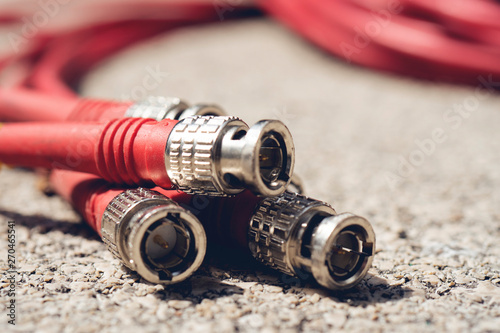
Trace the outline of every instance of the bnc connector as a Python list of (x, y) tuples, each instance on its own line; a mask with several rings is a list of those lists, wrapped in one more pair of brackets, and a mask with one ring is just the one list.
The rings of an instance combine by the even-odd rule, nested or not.
[(205, 232), (202, 225), (194, 215), (166, 197), (156, 192), (140, 188), (123, 192), (117, 196), (108, 204), (102, 218), (101, 227), (102, 238), (111, 252), (129, 268), (135, 271), (147, 280), (154, 283), (173, 284), (184, 280), (199, 268), (205, 255), (207, 243)]
[(250, 251), (256, 259), (288, 275), (297, 276), (299, 271), (310, 273), (319, 284), (329, 289), (336, 290), (348, 289), (358, 283), (366, 274), (371, 265), (375, 249), (375, 234), (371, 225), (366, 219), (349, 213), (337, 214), (333, 208), (325, 203), (297, 194), (286, 192), (282, 196), (263, 199), (258, 205), (250, 221), (248, 234)]
[(161, 121), (129, 117), (112, 119), (106, 122), (16, 123), (4, 125), (0, 131), (0, 159), (3, 163), (20, 166), (64, 169), (93, 174), (113, 183), (151, 187), (153, 184), (166, 189), (178, 188), (188, 193), (222, 196), (234, 195), (248, 189), (261, 196), (272, 196), (281, 194), (289, 183), (293, 172), (294, 156), (293, 140), (286, 126), (278, 120), (262, 120), (250, 128), (237, 117), (197, 116), (179, 120), (166, 119)]
[(275, 120), (263, 120), (250, 127), (237, 117), (228, 117), (200, 116), (183, 119), (174, 127), (166, 145), (165, 165), (170, 179), (174, 185), (187, 193), (194, 194), (206, 194), (214, 196), (238, 194), (246, 188), (261, 196), (275, 196), (283, 193), (291, 180), (294, 164), (294, 147), (292, 137), (288, 129), (282, 122)]
[(224, 116), (225, 112), (220, 107), (213, 105), (198, 104), (191, 106), (180, 98), (172, 97), (150, 96), (144, 100), (133, 103), (129, 106), (124, 115), (125, 117), (140, 118), (150, 118), (159, 121), (166, 119), (180, 120), (192, 116), (205, 116), (209, 115), (216, 116)]

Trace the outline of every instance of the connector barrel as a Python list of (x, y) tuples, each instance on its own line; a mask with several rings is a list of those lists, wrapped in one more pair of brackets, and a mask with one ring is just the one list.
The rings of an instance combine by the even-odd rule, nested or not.
[(250, 127), (238, 118), (229, 116), (225, 117), (204, 116), (183, 119), (175, 126), (167, 144), (166, 153), (166, 165), (170, 178), (175, 186), (188, 193), (215, 196), (228, 194), (232, 195), (240, 193), (246, 188), (261, 196), (274, 196), (283, 193), (290, 182), (293, 173), (295, 152), (292, 137), (287, 127), (281, 122), (274, 120), (263, 120)]
[(94, 176), (86, 174), (60, 170), (52, 172), (51, 179), (51, 184), (55, 191), (68, 201), (79, 211), (90, 226), (99, 233), (111, 252), (122, 261), (124, 265), (137, 272), (148, 281), (155, 283), (173, 284), (187, 279), (201, 264), (206, 252), (207, 241), (203, 227), (197, 218), (191, 213), (170, 199), (157, 192), (141, 188), (128, 190), (112, 188), (110, 184)]

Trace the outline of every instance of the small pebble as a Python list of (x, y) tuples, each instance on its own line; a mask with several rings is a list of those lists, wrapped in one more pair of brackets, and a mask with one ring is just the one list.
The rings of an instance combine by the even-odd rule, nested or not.
[(265, 289), (267, 292), (274, 293), (279, 293), (283, 291), (283, 288), (282, 287), (269, 285), (268, 286), (267, 285)]
[(316, 293), (310, 297), (309, 301), (313, 304), (314, 304), (320, 301), (321, 298), (319, 294)]
[(428, 276), (422, 280), (424, 282), (429, 284), (433, 286), (437, 286), (441, 281), (440, 280), (437, 276), (433, 275), (430, 275)]
[(168, 300), (168, 305), (173, 308), (178, 310), (185, 309), (191, 306), (192, 304), (192, 302), (191, 301), (183, 300), (170, 300), (169, 302)]

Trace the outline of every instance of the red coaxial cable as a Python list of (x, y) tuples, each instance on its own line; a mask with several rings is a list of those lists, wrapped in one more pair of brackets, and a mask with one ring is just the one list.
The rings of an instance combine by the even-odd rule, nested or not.
[(158, 122), (150, 119), (132, 118), (124, 118), (110, 121), (106, 123), (37, 123), (5, 124), (0, 130), (0, 160), (4, 163), (11, 165), (29, 167), (39, 167), (51, 169), (67, 169), (95, 174), (108, 181), (121, 184), (154, 184), (169, 189), (172, 185), (165, 166), (165, 149), (168, 138), (173, 128), (177, 124), (177, 120), (165, 120)]
[(105, 121), (124, 117), (126, 111), (134, 103), (93, 99), (83, 99), (76, 96), (68, 96), (52, 95), (34, 90), (22, 88), (0, 89), (0, 121), (6, 122), (49, 121)]
[(109, 203), (118, 195), (124, 191), (121, 187), (114, 188), (107, 182), (101, 178), (91, 174), (67, 171), (60, 170), (52, 172), (50, 180), (53, 188), (59, 195), (74, 207), (76, 211), (80, 213), (87, 224), (101, 236), (101, 225), (102, 217)]
[[(500, 82), (500, 21), (500, 6), (496, 0), (464, 0), (459, 2), (448, 0), (437, 2), (429, 0), (341, 0), (337, 1), (319, 0), (267, 0), (257, 2), (258, 8), (262, 8), (312, 42), (331, 53), (353, 63), (381, 70), (424, 78), (477, 84), (480, 77), (488, 77), (491, 82)], [(112, 5), (102, 3), (88, 5), (82, 4), (78, 19), (65, 25), (67, 29), (42, 29), (24, 41), (17, 53), (7, 54), (0, 61), (2, 69), (11, 64), (22, 70), (4, 73), (4, 86), (12, 86), (45, 93), (52, 98), (69, 98), (76, 95), (73, 90), (86, 73), (104, 59), (136, 42), (185, 25), (214, 21), (243, 15), (253, 6), (247, 2), (231, 3), (193, 0), (189, 1), (133, 1), (121, 2), (118, 10), (110, 10)], [(65, 119), (72, 100), (43, 101), (38, 105), (35, 99), (10, 90), (1, 92), (2, 99), (11, 94), (0, 106), (0, 113), (6, 121)], [(29, 13), (6, 8), (5, 14), (0, 16), (0, 24), (23, 23), (22, 18), (27, 17)], [(96, 19), (84, 13), (104, 9), (110, 14)], [(10, 108), (9, 103), (19, 98), (23, 103), (14, 102)], [(60, 104), (59, 108), (52, 106)]]
[[(497, 60), (500, 55), (500, 45), (497, 38), (488, 37), (487, 41), (481, 41), (479, 35), (498, 36), (499, 28), (488, 11), (500, 12), (500, 7), (490, 1), (473, 1), (476, 8), (472, 11), (477, 19), (467, 11), (473, 3), (465, 0), (458, 10), (446, 10), (446, 8), (455, 8), (456, 2), (447, 2), (437, 5), (428, 1), (394, 1), (384, 0), (373, 2), (345, 0), (338, 1), (316, 0), (272, 0), (259, 2), (265, 9), (298, 32), (330, 52), (352, 62), (378, 69), (425, 78), (450, 80), (477, 84), (479, 75), (491, 75), (500, 78), (500, 64)], [(481, 16), (486, 18), (484, 24), (478, 25)], [(456, 35), (461, 30), (466, 30), (468, 34)], [(476, 28), (472, 34), (470, 27), (475, 24)], [(471, 35), (477, 37), (475, 41), (471, 41)], [(427, 17), (423, 15), (433, 15), (434, 19)]]
[[(261, 120), (251, 127), (236, 117), (207, 115), (183, 118), (179, 121), (170, 119), (158, 121), (146, 118), (119, 118), (104, 122), (49, 122), (7, 123), (0, 130), (0, 161), (7, 164), (35, 168), (62, 169), (91, 173), (113, 183), (133, 185), (156, 185), (165, 188), (175, 187), (190, 193), (217, 195), (233, 195), (248, 189), (263, 196), (274, 196), (283, 193), (290, 182), (293, 172), (295, 151), (292, 137), (288, 129), (282, 122), (275, 120)], [(114, 103), (100, 102), (96, 107), (112, 109)], [(123, 115), (124, 105), (118, 103), (116, 109)]]

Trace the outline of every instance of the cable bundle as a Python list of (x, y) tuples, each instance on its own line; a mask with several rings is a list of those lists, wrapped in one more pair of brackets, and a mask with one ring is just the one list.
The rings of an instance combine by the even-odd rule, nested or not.
[(0, 60), (0, 66), (13, 65), (17, 68), (3, 78), (4, 86), (20, 86), (62, 96), (72, 95), (81, 77), (100, 61), (123, 48), (141, 40), (182, 26), (241, 17), (255, 12), (255, 7), (261, 8), (324, 49), (350, 62), (373, 68), (429, 79), (476, 83), (478, 76), (490, 76), (496, 81), (500, 75), (500, 66), (497, 60), (500, 53), (500, 6), (493, 0), (471, 0), (434, 2), (429, 0), (383, 0), (373, 1), (351, 0), (330, 1), (324, 0), (262, 0), (254, 4), (242, 1), (174, 0), (85, 1), (76, 4), (60, 0), (48, 0), (37, 5), (30, 1), (16, 2), (16, 6), (3, 8), (0, 20), (4, 26), (17, 24), (18, 31), (6, 34), (12, 51)]
[(260, 2), (265, 9), (299, 33), (328, 51), (348, 61), (373, 68), (423, 78), (477, 84), (480, 76), (492, 77), (497, 82), (500, 78), (500, 65), (498, 61), (500, 54), (500, 7), (497, 1), (489, 0), (436, 1), (426, 0), (382, 0), (374, 1), (352, 0), (329, 1), (325, 0), (271, 0)]
[[(182, 26), (244, 16), (254, 12), (253, 4), (204, 1), (89, 1), (70, 4), (60, 0), (48, 0), (35, 9), (26, 1), (25, 6), (3, 8), (0, 25), (18, 24), (18, 30), (7, 34), (12, 51), (1, 58), (0, 120), (22, 124), (5, 124), (0, 130), (0, 160), (7, 164), (52, 170), (50, 181), (52, 188), (72, 204), (101, 236), (111, 252), (148, 281), (170, 284), (185, 280), (200, 266), (208, 243), (222, 243), (245, 248), (258, 260), (288, 275), (310, 276), (322, 286), (332, 289), (345, 289), (353, 286), (364, 277), (373, 260), (375, 237), (372, 227), (365, 219), (351, 214), (337, 214), (328, 204), (285, 190), (292, 184), (300, 188), (300, 182), (293, 180), (294, 150), (291, 134), (281, 122), (264, 120), (250, 127), (238, 118), (224, 115), (224, 111), (215, 105), (190, 104), (173, 97), (150, 98), (139, 102), (80, 99), (73, 89), (87, 72), (105, 58), (138, 41)], [(381, 70), (427, 78), (473, 83), (485, 75), (492, 83), (500, 76), (499, 51), (500, 9), (496, 2), (488, 0), (443, 1), (437, 4), (428, 0), (331, 1), (321, 0), (265, 0), (257, 5), (326, 50), (350, 62)]]
[[(41, 122), (7, 123), (0, 130), (0, 160), (11, 165), (53, 169), (50, 182), (53, 189), (71, 203), (102, 238), (112, 253), (150, 282), (170, 284), (185, 280), (200, 266), (206, 251), (207, 242), (230, 245), (246, 248), (256, 259), (289, 275), (310, 276), (322, 286), (332, 289), (347, 289), (358, 283), (366, 274), (374, 257), (375, 235), (369, 221), (351, 214), (337, 214), (329, 205), (285, 190), (291, 182), (300, 190), (300, 184), (293, 180), (294, 148), (292, 137), (285, 125), (275, 120), (263, 120), (250, 127), (236, 117), (222, 116), (223, 111), (215, 106), (197, 104), (192, 106), (176, 98), (151, 98), (138, 103), (87, 100), (61, 104), (61, 112), (68, 117)], [(30, 98), (44, 100), (47, 96), (34, 94)], [(200, 198), (206, 201), (206, 205), (199, 207)]]

